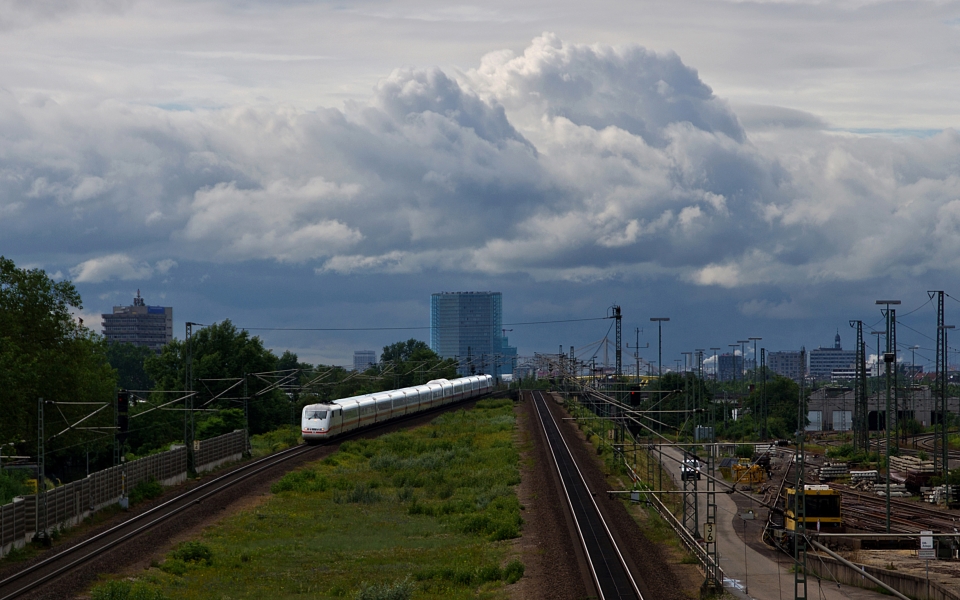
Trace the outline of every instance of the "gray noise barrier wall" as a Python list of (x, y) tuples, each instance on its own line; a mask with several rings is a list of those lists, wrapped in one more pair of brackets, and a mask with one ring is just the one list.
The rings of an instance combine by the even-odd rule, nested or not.
[[(181, 446), (172, 450), (152, 455), (90, 474), (86, 478), (57, 487), (42, 494), (25, 496), (0, 507), (0, 558), (15, 548), (23, 547), (39, 532), (72, 527), (102, 508), (115, 504), (135, 486), (152, 478), (164, 486), (174, 486), (187, 479), (187, 453), (185, 447)], [(245, 430), (236, 431), (198, 442), (195, 451), (198, 472), (209, 471), (224, 463), (239, 460), (247, 447), (247, 439)]]

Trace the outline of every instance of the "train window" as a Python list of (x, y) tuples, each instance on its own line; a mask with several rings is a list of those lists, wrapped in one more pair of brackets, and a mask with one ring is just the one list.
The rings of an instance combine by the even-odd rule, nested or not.
[(327, 411), (323, 410), (324, 411), (315, 411), (311, 413), (308, 413), (308, 419), (325, 419), (327, 416)]

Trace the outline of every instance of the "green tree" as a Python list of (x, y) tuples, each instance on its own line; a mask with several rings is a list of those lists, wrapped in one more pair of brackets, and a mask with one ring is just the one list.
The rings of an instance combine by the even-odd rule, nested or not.
[(412, 338), (406, 341), (400, 341), (384, 347), (381, 357), (381, 363), (390, 363), (403, 362), (426, 358), (438, 358), (435, 352), (433, 352), (425, 342)]
[(146, 359), (156, 354), (149, 348), (128, 343), (108, 343), (107, 350), (107, 357), (110, 364), (118, 372), (118, 386), (123, 389), (143, 391), (151, 390), (154, 384), (153, 380), (147, 373), (144, 366)]
[[(800, 393), (799, 385), (793, 380), (771, 372), (768, 376), (765, 393), (767, 409), (769, 435), (773, 437), (788, 438), (793, 438), (798, 428), (798, 405)], [(745, 405), (753, 415), (757, 415), (760, 408), (762, 387), (759, 383), (749, 396), (744, 401)], [(807, 425), (806, 412), (806, 398), (804, 398), (803, 427)]]
[(456, 370), (457, 362), (453, 359), (441, 359), (425, 342), (411, 338), (404, 342), (398, 342), (384, 347), (381, 357), (381, 365), (385, 373), (393, 373), (393, 381), (385, 380), (383, 389), (395, 389), (423, 384), (432, 379), (457, 377)]
[[(198, 432), (213, 432), (218, 427), (202, 425), (216, 414), (208, 411), (243, 408), (244, 376), (247, 383), (249, 428), (251, 434), (264, 433), (290, 421), (293, 404), (283, 391), (273, 386), (279, 360), (273, 352), (265, 348), (260, 338), (238, 329), (228, 320), (198, 330), (192, 337), (189, 346), (193, 376), (190, 386), (195, 393), (192, 399)], [(183, 340), (175, 340), (163, 347), (160, 355), (148, 357), (145, 363), (146, 372), (157, 383), (149, 403), (138, 406), (130, 422), (138, 425), (131, 433), (131, 443), (138, 453), (183, 437), (183, 404), (167, 407), (180, 410), (154, 410), (141, 421), (139, 415), (174, 399), (178, 395), (163, 392), (182, 392), (187, 388), (186, 371), (187, 346)]]
[[(12, 260), (0, 256), (0, 443), (18, 440), (27, 440), (16, 447), (19, 454), (36, 455), (38, 399), (64, 404), (45, 404), (45, 442), (48, 471), (66, 479), (70, 464), (79, 462), (78, 455), (89, 447), (99, 452), (112, 445), (112, 436), (107, 429), (79, 429), (71, 427), (96, 408), (96, 402), (112, 403), (117, 374), (107, 362), (105, 341), (72, 318), (71, 309), (82, 309), (81, 297), (70, 281), (55, 282), (41, 269), (19, 269)], [(82, 423), (84, 428), (113, 426), (113, 412), (107, 407)]]

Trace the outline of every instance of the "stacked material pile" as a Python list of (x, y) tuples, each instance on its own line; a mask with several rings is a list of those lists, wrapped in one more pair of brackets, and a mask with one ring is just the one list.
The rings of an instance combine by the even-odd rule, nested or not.
[(830, 481), (842, 478), (846, 478), (850, 473), (848, 463), (832, 462), (828, 462), (819, 468), (819, 481)]
[(906, 456), (899, 457), (895, 456), (890, 456), (890, 462), (891, 470), (901, 472), (934, 473), (934, 464), (932, 460), (927, 460), (921, 461), (918, 457)]
[[(911, 495), (904, 484), (892, 484), (889, 486), (890, 492), (890, 497), (907, 497)], [(875, 484), (873, 487), (875, 493), (879, 496), (886, 496), (887, 484)]]

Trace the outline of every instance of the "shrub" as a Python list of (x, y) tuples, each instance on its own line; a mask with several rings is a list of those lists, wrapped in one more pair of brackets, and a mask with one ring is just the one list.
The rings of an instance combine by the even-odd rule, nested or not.
[(144, 501), (153, 499), (163, 494), (163, 487), (152, 475), (149, 480), (140, 482), (129, 491), (129, 499), (132, 506)]
[(509, 584), (516, 583), (523, 576), (525, 569), (523, 563), (515, 559), (506, 565), (506, 566), (503, 570), (503, 579)]
[(854, 453), (854, 448), (852, 444), (844, 443), (837, 447), (827, 449), (825, 453), (828, 458), (849, 459)]
[(381, 494), (367, 484), (363, 483), (357, 483), (352, 490), (344, 494), (335, 494), (334, 499), (335, 503), (354, 503), (371, 504), (379, 502), (382, 498)]
[(194, 541), (189, 541), (181, 544), (171, 553), (171, 558), (188, 563), (204, 563), (208, 565), (212, 564), (213, 554), (209, 547), (200, 542)]
[(276, 452), (299, 445), (301, 441), (301, 431), (299, 425), (286, 425), (272, 431), (259, 435), (255, 435), (250, 438), (251, 452), (253, 456), (264, 456), (271, 453)]
[(271, 486), (271, 492), (278, 493), (292, 491), (303, 493), (327, 491), (328, 485), (328, 480), (314, 471), (309, 469), (299, 470), (287, 474), (282, 478)]
[(179, 576), (185, 575), (188, 569), (187, 565), (182, 560), (176, 559), (168, 559), (161, 564), (159, 568), (163, 571), (172, 575)]
[(27, 473), (23, 471), (6, 469), (0, 471), (0, 505), (8, 503), (15, 497), (29, 494), (33, 491), (27, 486), (26, 481), (28, 477)]

